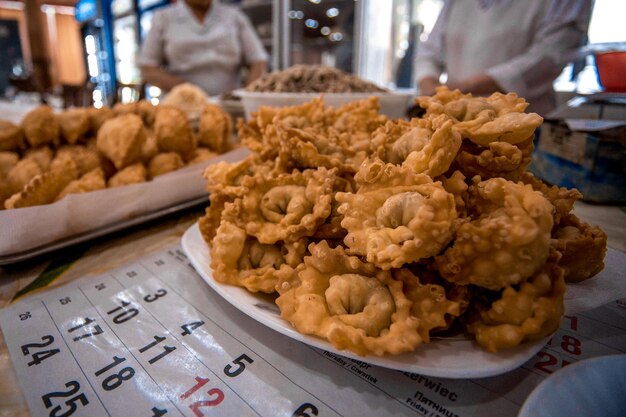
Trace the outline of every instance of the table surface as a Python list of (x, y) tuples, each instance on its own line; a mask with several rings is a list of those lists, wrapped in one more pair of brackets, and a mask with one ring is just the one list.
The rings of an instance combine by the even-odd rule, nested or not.
[[(12, 303), (16, 295), (21, 292), (42, 272), (49, 262), (65, 257), (76, 257), (79, 259), (68, 270), (46, 287), (28, 292), (32, 294), (57, 287), (82, 277), (99, 274), (128, 263), (179, 241), (184, 233), (197, 219), (203, 213), (203, 209), (196, 209), (188, 211), (119, 232), (23, 263), (0, 267), (0, 308), (6, 307)], [(575, 213), (582, 219), (591, 224), (596, 224), (603, 228), (609, 236), (609, 247), (626, 253), (626, 211), (622, 207), (592, 205), (578, 202), (575, 207)], [(15, 374), (3, 336), (0, 333), (0, 417), (9, 416), (17, 417), (30, 415)]]

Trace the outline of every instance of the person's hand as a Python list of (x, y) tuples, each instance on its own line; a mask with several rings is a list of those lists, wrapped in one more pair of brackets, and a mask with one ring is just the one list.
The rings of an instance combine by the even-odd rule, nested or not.
[(503, 91), (493, 78), (487, 74), (482, 73), (456, 82), (453, 81), (446, 84), (450, 90), (458, 89), (463, 93), (468, 93), (486, 95), (494, 93), (494, 92)]
[(426, 77), (419, 80), (419, 84), (420, 94), (430, 96), (434, 94), (436, 87), (440, 85), (438, 78), (434, 77)]

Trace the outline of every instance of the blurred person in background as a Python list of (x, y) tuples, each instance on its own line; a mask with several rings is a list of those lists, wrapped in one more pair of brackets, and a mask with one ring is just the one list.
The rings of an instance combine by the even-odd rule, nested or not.
[(575, 59), (577, 50), (582, 44), (587, 34), (592, 8), (592, 0), (446, 0), (442, 10), (427, 40), (418, 46), (415, 63), (416, 81), (422, 95), (433, 95), (443, 73), (447, 74), (446, 86), (477, 95), (488, 95), (494, 92), (515, 92), (530, 103), (529, 110), (546, 116), (556, 105), (553, 83), (567, 63)]
[(201, 87), (208, 95), (219, 95), (229, 92), (242, 86), (241, 74), (244, 67), (247, 71), (246, 85), (267, 72), (268, 55), (248, 18), (238, 8), (221, 4), (218, 0), (182, 0), (163, 9), (156, 11), (152, 21), (152, 26), (142, 46), (139, 59), (141, 73), (143, 81), (168, 91), (180, 83), (189, 82)]

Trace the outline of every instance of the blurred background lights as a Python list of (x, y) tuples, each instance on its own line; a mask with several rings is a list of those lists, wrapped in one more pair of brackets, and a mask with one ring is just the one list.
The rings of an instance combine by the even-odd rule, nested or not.
[(336, 8), (335, 7), (327, 9), (326, 14), (328, 17), (333, 18), (339, 15), (339, 10)]
[(304, 13), (302, 11), (298, 10), (290, 10), (288, 13), (288, 17), (291, 19), (301, 19), (304, 17)]
[(318, 27), (319, 26), (319, 22), (317, 20), (313, 19), (308, 19), (305, 21), (305, 25), (310, 28), (314, 29)]
[(331, 33), (331, 29), (329, 27), (325, 26), (320, 29), (321, 34), (325, 36), (329, 35)]
[(342, 40), (343, 38), (343, 34), (340, 32), (333, 32), (329, 37), (331, 41), (337, 42)]
[(318, 4), (322, 1), (320, 0), (309, 0), (309, 2), (314, 4)]

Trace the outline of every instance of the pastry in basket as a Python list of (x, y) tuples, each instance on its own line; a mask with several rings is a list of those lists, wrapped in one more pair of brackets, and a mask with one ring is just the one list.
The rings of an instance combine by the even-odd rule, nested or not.
[(166, 152), (157, 154), (154, 158), (152, 158), (148, 166), (148, 173), (150, 178), (154, 178), (161, 175), (177, 170), (183, 167), (185, 164), (179, 154), (175, 152)]
[(215, 152), (221, 153), (227, 150), (232, 132), (232, 121), (231, 116), (220, 107), (216, 105), (206, 104), (203, 108), (200, 116), (198, 130), (198, 145), (206, 147)]
[(78, 194), (102, 189), (106, 188), (106, 179), (102, 168), (97, 167), (81, 176), (81, 177), (72, 181), (56, 196), (55, 201), (60, 200), (69, 194)]
[(18, 126), (9, 121), (0, 120), (0, 152), (9, 151), (16, 151), (23, 147), (23, 142), (24, 138), (22, 129)]
[(27, 113), (21, 121), (21, 125), (24, 132), (25, 138), (29, 146), (34, 147), (49, 144), (58, 144), (60, 137), (60, 127), (57, 118), (52, 109), (46, 105), (42, 105)]
[(176, 152), (185, 160), (191, 159), (197, 146), (197, 142), (190, 125), (187, 117), (184, 112), (175, 107), (167, 106), (159, 106), (155, 118), (154, 127), (154, 131), (158, 148), (160, 152)]
[(148, 173), (146, 167), (141, 163), (136, 163), (120, 170), (113, 175), (109, 178), (107, 186), (111, 188), (117, 187), (144, 182), (148, 180)]
[(60, 192), (78, 176), (78, 171), (75, 165), (71, 161), (67, 161), (62, 165), (58, 166), (32, 178), (21, 191), (8, 198), (5, 202), (5, 208), (10, 209), (34, 206), (52, 203)]
[(85, 138), (91, 129), (91, 119), (90, 121), (88, 110), (84, 108), (72, 108), (74, 109), (69, 109), (57, 115), (60, 127), (62, 137), (67, 144), (75, 144), (80, 140)]
[(118, 170), (130, 165), (140, 160), (141, 156), (142, 147), (146, 139), (145, 129), (141, 118), (135, 114), (129, 113), (112, 118), (104, 122), (97, 135), (97, 150), (111, 161)]

